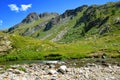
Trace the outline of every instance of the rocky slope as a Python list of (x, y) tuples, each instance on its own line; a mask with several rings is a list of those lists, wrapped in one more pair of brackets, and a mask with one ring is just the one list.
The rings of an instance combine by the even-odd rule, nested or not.
[(12, 49), (11, 41), (10, 40), (7, 35), (5, 35), (0, 32), (0, 54), (1, 56), (4, 52), (5, 53), (11, 49)]
[[(11, 28), (6, 32), (11, 33), (19, 34), (23, 36), (30, 36), (36, 38), (52, 40), (58, 36), (59, 34), (61, 37), (61, 38), (54, 41), (58, 41), (60, 40), (66, 42), (71, 41), (78, 40), (85, 37), (89, 37), (93, 35), (103, 35), (107, 33), (107, 34), (111, 33), (114, 34), (114, 32), (119, 32), (120, 28), (119, 26), (120, 24), (120, 18), (119, 14), (120, 10), (119, 5), (120, 7), (120, 2), (112, 3), (114, 2), (109, 2), (109, 3), (102, 5), (92, 5), (90, 6), (84, 5), (75, 9), (67, 10), (63, 13), (64, 14), (59, 15), (56, 13), (42, 13), (44, 14), (31, 13), (24, 19), (23, 20), (20, 24), (18, 24)], [(66, 28), (66, 33), (60, 35), (62, 31), (64, 31)]]

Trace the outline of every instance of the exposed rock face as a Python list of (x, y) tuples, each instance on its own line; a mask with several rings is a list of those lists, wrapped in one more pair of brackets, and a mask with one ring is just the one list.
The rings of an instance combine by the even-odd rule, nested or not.
[(56, 16), (60, 15), (57, 13), (52, 13), (44, 12), (46, 13), (39, 14), (40, 19), (41, 18), (53, 15)]
[(70, 10), (66, 10), (61, 16), (62, 18), (66, 18), (72, 16), (77, 16), (77, 12), (80, 12), (89, 6), (85, 5), (82, 5), (84, 6), (81, 6), (75, 9)]
[(49, 21), (44, 30), (45, 31), (46, 31), (52, 28), (53, 26), (61, 21), (65, 21), (63, 20), (67, 18), (73, 18), (71, 17), (77, 16), (77, 12), (82, 12), (80, 11), (85, 10), (83, 9), (89, 7), (86, 5), (84, 5), (75, 9), (69, 10), (67, 10), (62, 14), (61, 15), (54, 18)]
[(12, 33), (14, 33), (14, 30), (18, 28), (19, 28), (19, 26), (23, 23), (18, 23), (20, 24), (17, 24), (13, 27), (9, 28), (7, 32)]
[(0, 34), (0, 54), (9, 50), (12, 48), (11, 43), (11, 41), (5, 36), (1, 36)]
[(64, 30), (59, 33), (56, 37), (51, 40), (52, 42), (56, 42), (60, 40), (67, 32), (67, 31), (66, 27)]
[(60, 17), (59, 16), (54, 18), (53, 18), (47, 23), (45, 28), (44, 31), (46, 31), (52, 28), (52, 26), (56, 24), (60, 21)]
[(31, 13), (21, 22), (24, 23), (31, 23), (31, 22), (39, 19), (40, 17), (38, 16), (40, 15), (34, 12), (32, 13)]
[(31, 23), (31, 22), (39, 19), (44, 17), (48, 17), (52, 15), (57, 16), (58, 16), (58, 13), (47, 13), (47, 12), (42, 14), (38, 14), (34, 12), (30, 13), (22, 22), (23, 23)]
[(26, 31), (21, 35), (24, 36), (28, 36), (34, 34), (37, 30), (42, 29), (40, 28), (44, 26), (48, 23), (46, 22), (44, 22), (40, 24), (35, 26), (36, 27), (31, 28), (31, 27), (26, 29)]

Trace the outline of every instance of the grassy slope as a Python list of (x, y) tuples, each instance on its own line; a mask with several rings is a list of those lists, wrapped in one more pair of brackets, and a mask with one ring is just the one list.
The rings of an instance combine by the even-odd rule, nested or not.
[(10, 38), (12, 42), (13, 48), (11, 51), (7, 52), (9, 54), (1, 55), (0, 57), (0, 61), (8, 61), (25, 60), (34, 60), (51, 59), (72, 59), (76, 58), (76, 59), (88, 57), (99, 57), (103, 55), (106, 55), (108, 57), (120, 57), (120, 35), (116, 33), (119, 33), (120, 32), (115, 32), (114, 35), (112, 34), (109, 36), (105, 36), (100, 38), (96, 38), (92, 37), (90, 39), (86, 40), (82, 40), (77, 42), (66, 44), (60, 44), (54, 43), (47, 41), (42, 41), (34, 39), (27, 37), (23, 37), (15, 35), (10, 35), (9, 38)]
[[(76, 22), (83, 14), (83, 13), (86, 9), (86, 7), (83, 11), (78, 13), (77, 16), (72, 19), (67, 19), (58, 23), (58, 24), (53, 26), (50, 30), (44, 32), (44, 30), (43, 32), (44, 26), (43, 29), (40, 30), (33, 35), (35, 35), (39, 34), (40, 36), (38, 38), (42, 39), (47, 36), (49, 35), (51, 36), (47, 37), (46, 40), (50, 40), (56, 37), (60, 32), (64, 30), (68, 30), (72, 28)], [(52, 35), (50, 35), (50, 34), (51, 34)]]
[[(112, 33), (112, 31), (118, 31), (120, 29), (119, 24), (120, 26), (120, 23), (118, 24), (115, 23), (115, 19), (118, 18), (120, 18), (119, 12), (120, 14), (120, 9), (117, 5), (119, 4), (120, 6), (120, 3), (108, 3), (108, 4), (100, 6), (92, 6), (90, 9), (90, 6), (78, 20), (76, 20), (76, 22), (73, 27), (69, 29), (67, 33), (63, 38), (61, 41), (65, 42), (69, 42), (81, 40), (82, 39), (88, 37), (88, 38), (95, 35), (98, 36), (99, 36), (99, 33), (103, 28), (108, 27), (109, 31), (106, 31), (106, 33)], [(104, 21), (104, 19), (107, 17), (109, 17), (109, 19)], [(102, 25), (99, 24), (103, 23), (102, 24)], [(87, 31), (85, 30), (88, 29)]]

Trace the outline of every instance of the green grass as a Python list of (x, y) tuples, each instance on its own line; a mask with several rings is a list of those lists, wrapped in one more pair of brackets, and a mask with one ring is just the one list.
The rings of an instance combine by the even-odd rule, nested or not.
[(14, 48), (6, 53), (8, 54), (2, 55), (0, 57), (0, 62), (7, 61), (14, 61), (31, 60), (55, 60), (74, 59), (78, 59), (92, 57), (98, 56), (99, 57), (103, 55), (104, 54), (109, 57), (120, 57), (120, 52), (119, 54), (120, 48), (120, 35), (118, 34), (114, 34), (118, 32), (115, 32), (115, 33), (108, 36), (101, 36), (95, 39), (95, 38), (91, 36), (90, 38), (79, 41), (66, 44), (60, 44), (47, 41), (44, 41), (27, 37), (23, 37), (15, 35), (10, 35), (9, 37), (12, 42), (12, 47)]

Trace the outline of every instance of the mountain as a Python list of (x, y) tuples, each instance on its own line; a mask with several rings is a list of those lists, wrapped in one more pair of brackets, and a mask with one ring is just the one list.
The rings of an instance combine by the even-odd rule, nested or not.
[(85, 37), (87, 38), (91, 36), (100, 36), (108, 34), (113, 34), (118, 32), (119, 34), (120, 30), (120, 18), (119, 14), (120, 10), (120, 2), (116, 2), (118, 3), (108, 3), (104, 5), (93, 5), (89, 7), (85, 10), (83, 14), (76, 22), (74, 26), (70, 29), (69, 30), (67, 34), (65, 35), (63, 39), (66, 41), (78, 39)]
[(24, 36), (29, 36), (34, 38), (45, 39), (53, 41), (58, 41), (69, 42), (82, 39), (87, 37), (87, 38), (93, 35), (99, 36), (102, 35), (115, 32), (117, 30), (119, 33), (120, 26), (119, 28), (120, 22), (120, 18), (119, 14), (120, 10), (120, 2), (112, 3), (114, 2), (109, 2), (109, 3), (102, 5), (92, 5), (90, 6), (84, 5), (77, 8), (76, 9), (66, 10), (63, 14), (59, 15), (56, 13), (48, 13), (38, 14), (34, 12), (29, 14), (26, 18), (22, 20), (22, 22), (10, 28), (7, 32), (7, 33), (11, 33), (18, 34)]
[(56, 13), (48, 13), (46, 12), (42, 14), (38, 14), (34, 12), (33, 12), (29, 14), (26, 18), (21, 21), (21, 23), (17, 24), (14, 26), (8, 29), (9, 34), (10, 33), (13, 33), (18, 34), (24, 36), (29, 36), (33, 34), (38, 30), (41, 29), (42, 26), (46, 25), (47, 22), (51, 19), (59, 15)]

